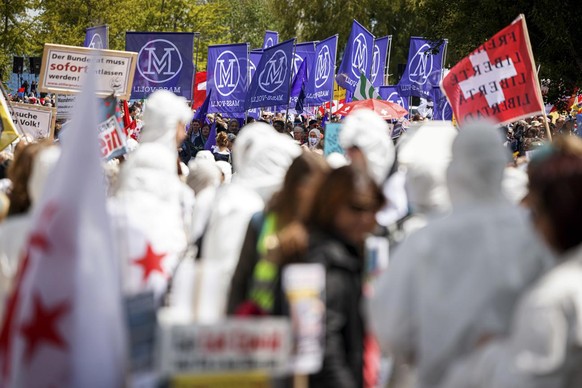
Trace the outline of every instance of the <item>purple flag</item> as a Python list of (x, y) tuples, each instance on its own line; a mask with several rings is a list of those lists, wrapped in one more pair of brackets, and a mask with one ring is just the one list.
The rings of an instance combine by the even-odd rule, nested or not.
[(391, 42), (391, 36), (386, 36), (381, 38), (375, 39), (374, 43), (374, 47), (372, 63), (370, 74), (370, 80), (374, 87), (378, 88), (380, 86), (384, 85), (385, 72), (387, 59), (387, 56)]
[(433, 87), (431, 99), (433, 100), (433, 120), (452, 120), (453, 114), (452, 108), (449, 103), (446, 97), (442, 92), (439, 86)]
[(266, 32), (265, 30), (264, 40), (262, 48), (264, 49), (272, 47), (278, 44), (279, 35), (278, 32), (272, 31), (267, 30)]
[(131, 95), (131, 99), (143, 99), (155, 91), (161, 89), (168, 90), (187, 99), (192, 99), (193, 73), (193, 47), (194, 33), (156, 33), (126, 32), (126, 51), (138, 52), (137, 63)]
[(207, 90), (213, 91), (210, 103), (209, 112), (231, 113), (244, 111), (243, 104), (248, 87), (248, 44), (243, 43), (241, 44), (219, 45), (209, 46), (208, 51)]
[(212, 93), (212, 90), (207, 90), (207, 95), (203, 103), (200, 107), (196, 112), (194, 116), (194, 119), (199, 120), (206, 120), (206, 118), (208, 111), (209, 107), (210, 97)]
[(306, 98), (305, 103), (308, 105), (319, 105), (323, 103), (328, 102), (333, 99), (334, 77), (336, 56), (338, 37), (339, 36), (335, 35), (316, 44), (316, 53), (311, 71), (306, 88)]
[(88, 48), (97, 49), (109, 49), (109, 39), (108, 28), (107, 24), (102, 26), (91, 27), (86, 29), (86, 35), (85, 40), (83, 46)]
[(203, 149), (207, 150), (212, 151), (216, 144), (217, 131), (216, 130), (216, 121), (214, 121), (211, 126), (211, 129), (208, 137), (205, 143), (205, 148)]
[(395, 103), (401, 106), (407, 110), (409, 109), (408, 98), (400, 96), (398, 88), (396, 85), (390, 85), (386, 86), (379, 86), (379, 94), (382, 99), (388, 101)]
[(288, 100), (290, 89), (289, 81), (291, 72), (293, 49), (295, 39), (291, 39), (284, 42), (264, 50), (263, 54), (260, 61), (245, 100), (245, 109), (260, 107), (281, 105)]
[(352, 26), (351, 32), (345, 47), (343, 58), (336, 78), (338, 85), (353, 93), (359, 80), (361, 72), (365, 74), (366, 78), (370, 79), (370, 71), (372, 63), (374, 42), (374, 36), (354, 19)]
[(429, 99), (432, 92), (432, 88), (439, 85), (442, 77), (442, 69), (443, 55), (447, 42), (445, 39), (438, 48), (438, 52), (433, 54), (434, 43), (423, 38), (417, 37), (411, 37), (410, 46), (407, 65), (403, 75), (398, 84), (399, 94), (404, 97), (415, 96)]
[(307, 81), (307, 61), (303, 61), (300, 66), (296, 75), (293, 82), (290, 94), (289, 106), (294, 109), (296, 109), (300, 114), (303, 110), (303, 108), (305, 97), (305, 85)]

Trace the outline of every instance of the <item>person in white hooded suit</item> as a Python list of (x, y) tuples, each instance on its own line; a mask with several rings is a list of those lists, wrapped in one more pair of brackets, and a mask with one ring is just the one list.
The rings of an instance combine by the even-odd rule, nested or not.
[(485, 336), (507, 333), (512, 310), (519, 295), (547, 269), (549, 253), (538, 241), (526, 218), (525, 212), (511, 204), (502, 194), (501, 183), (507, 156), (495, 128), (486, 124), (476, 124), (462, 129), (453, 144), (452, 160), (447, 171), (447, 183), (453, 208), (450, 215), (428, 223), (426, 227), (410, 235), (398, 248), (388, 270), (378, 279), (369, 309), (377, 336), (383, 349), (417, 366), (419, 387), (435, 387), (439, 385), (451, 362), (467, 353)]
[(206, 278), (213, 278), (208, 287), (203, 287), (198, 299), (199, 303), (197, 318), (202, 322), (209, 323), (219, 320), (225, 316), (227, 299), (230, 283), (237, 264), (249, 221), (254, 213), (263, 210), (265, 204), (281, 186), (286, 173), (293, 160), (301, 154), (301, 149), (289, 136), (278, 133), (270, 126), (264, 123), (252, 123), (242, 128), (235, 144), (233, 154), (236, 171), (230, 184), (222, 186), (218, 191), (207, 229), (203, 237), (201, 258)]
[(178, 147), (185, 135), (185, 124), (191, 120), (192, 113), (185, 100), (167, 91), (158, 91), (150, 95), (144, 115), (144, 127), (141, 133), (140, 146), (131, 154), (121, 168), (116, 193), (111, 199), (109, 208), (112, 220), (123, 269), (123, 289), (128, 294), (135, 294), (144, 291), (153, 291), (158, 303), (165, 294), (168, 282), (187, 246), (194, 194), (179, 178), (177, 173)]

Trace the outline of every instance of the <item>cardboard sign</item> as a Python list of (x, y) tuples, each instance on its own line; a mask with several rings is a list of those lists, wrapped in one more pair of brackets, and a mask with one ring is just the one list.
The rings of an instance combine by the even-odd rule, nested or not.
[(288, 320), (280, 318), (246, 319), (238, 319), (226, 320), (214, 325), (162, 325), (160, 333), (160, 370), (166, 374), (185, 374), (198, 372), (227, 371), (244, 371), (259, 370), (276, 372), (285, 370), (288, 366), (291, 350), (290, 324)]
[(321, 264), (293, 264), (285, 267), (282, 279), (283, 288), (289, 302), (293, 333), (293, 350), (291, 366), (293, 372), (302, 375), (316, 373), (321, 369), (323, 360), (324, 346), (325, 322), (325, 267)]
[(56, 117), (57, 120), (67, 120), (71, 118), (72, 114), (75, 104), (76, 96), (72, 95), (58, 94), (56, 100), (56, 106), (57, 110)]
[(51, 108), (38, 105), (19, 103), (11, 103), (10, 111), (13, 120), (18, 128), (26, 135), (36, 139), (52, 138), (53, 134), (54, 126), (55, 110)]
[(339, 132), (341, 129), (341, 123), (326, 123), (325, 129), (324, 146), (324, 154), (326, 157), (330, 154), (334, 152), (339, 153), (343, 155), (344, 151), (339, 143)]
[(82, 90), (86, 75), (92, 62), (94, 62), (94, 69), (96, 77), (96, 93), (104, 97), (114, 93), (123, 99), (129, 99), (135, 70), (137, 53), (111, 50), (99, 50), (70, 46), (45, 44), (39, 81), (39, 91), (46, 92), (69, 94), (77, 93)]

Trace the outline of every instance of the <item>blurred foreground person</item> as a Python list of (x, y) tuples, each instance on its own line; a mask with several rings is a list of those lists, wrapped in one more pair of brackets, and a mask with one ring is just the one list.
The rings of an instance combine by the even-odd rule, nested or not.
[(294, 160), (286, 174), (282, 189), (274, 195), (264, 212), (255, 213), (249, 224), (229, 293), (228, 314), (283, 315), (281, 283), (281, 268), (286, 264), (300, 261), (307, 248), (308, 242), (308, 235), (304, 225), (311, 211), (313, 199), (329, 167), (323, 157), (306, 151)]
[(364, 240), (376, 225), (375, 214), (384, 205), (384, 198), (381, 191), (374, 181), (353, 166), (344, 166), (330, 172), (317, 192), (308, 224), (310, 228), (310, 245), (304, 261), (310, 263), (322, 263), (326, 269), (325, 306), (325, 345), (323, 364), (321, 371), (310, 377), (310, 387), (351, 388), (363, 387), (365, 321), (362, 290), (362, 277), (364, 266)]
[(252, 123), (242, 128), (235, 143), (233, 155), (237, 171), (230, 184), (223, 186), (219, 189), (202, 242), (202, 263), (207, 271), (214, 271), (211, 288), (203, 288), (202, 293), (199, 297), (200, 302), (198, 318), (204, 322), (215, 322), (225, 316), (227, 297), (231, 279), (237, 265), (246, 231), (252, 215), (262, 210), (273, 194), (280, 189), (287, 171), (293, 160), (301, 153), (300, 148), (289, 136), (278, 133), (270, 126), (264, 123)]
[(384, 349), (418, 367), (418, 387), (438, 387), (450, 364), (458, 357), (465, 355), (485, 336), (506, 334), (516, 300), (522, 292), (536, 280), (547, 267), (547, 252), (538, 242), (527, 220), (525, 212), (511, 204), (502, 194), (501, 183), (507, 158), (506, 151), (495, 128), (487, 124), (476, 124), (461, 129), (453, 144), (452, 159), (447, 171), (447, 183), (453, 208), (451, 214), (430, 223), (424, 228), (410, 235), (397, 249), (389, 268), (378, 280), (375, 294), (370, 306), (374, 327), (381, 345)]
[[(123, 269), (124, 291), (130, 295), (144, 291), (153, 291), (158, 301), (166, 291), (167, 283), (188, 243), (189, 226), (192, 219), (192, 205), (184, 205), (193, 203), (193, 193), (181, 181), (177, 172), (177, 146), (182, 142), (185, 135), (184, 126), (190, 121), (192, 114), (185, 100), (168, 91), (158, 91), (149, 96), (147, 107), (144, 113), (144, 127), (141, 134), (141, 145), (128, 158), (121, 168), (117, 190), (110, 202), (110, 211), (113, 222)], [(184, 209), (189, 209), (191, 213), (185, 213)]]
[(443, 386), (449, 388), (495, 387), (520, 388), (569, 388), (582, 387), (582, 229), (580, 221), (582, 207), (582, 141), (572, 137), (558, 137), (555, 142), (543, 149), (529, 164), (529, 195), (527, 201), (531, 209), (531, 218), (537, 230), (548, 244), (557, 254), (557, 265), (540, 279), (520, 300), (516, 308), (509, 334), (505, 337), (496, 338), (479, 347), (473, 354), (458, 361)]
[(18, 152), (14, 161), (9, 170), (8, 174), (13, 183), (13, 187), (10, 197), (9, 215), (5, 221), (0, 224), (0, 318), (2, 315), (5, 300), (19, 265), (25, 243), (29, 235), (34, 207), (41, 199), (43, 190), (48, 177), (60, 156), (60, 147), (52, 146), (47, 143), (33, 143), (27, 145)]

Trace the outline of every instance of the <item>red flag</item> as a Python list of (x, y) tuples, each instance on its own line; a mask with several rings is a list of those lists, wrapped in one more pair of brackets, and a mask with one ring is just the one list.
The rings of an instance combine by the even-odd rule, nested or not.
[(202, 105), (206, 97), (206, 90), (207, 72), (197, 72), (195, 76), (193, 92), (193, 104), (192, 109), (198, 109)]
[(499, 32), (452, 68), (443, 80), (441, 86), (449, 101), (458, 122), (462, 124), (465, 120), (476, 119), (487, 119), (495, 123), (504, 124), (540, 113), (544, 108), (538, 79), (524, 16), (520, 15), (513, 23)]

